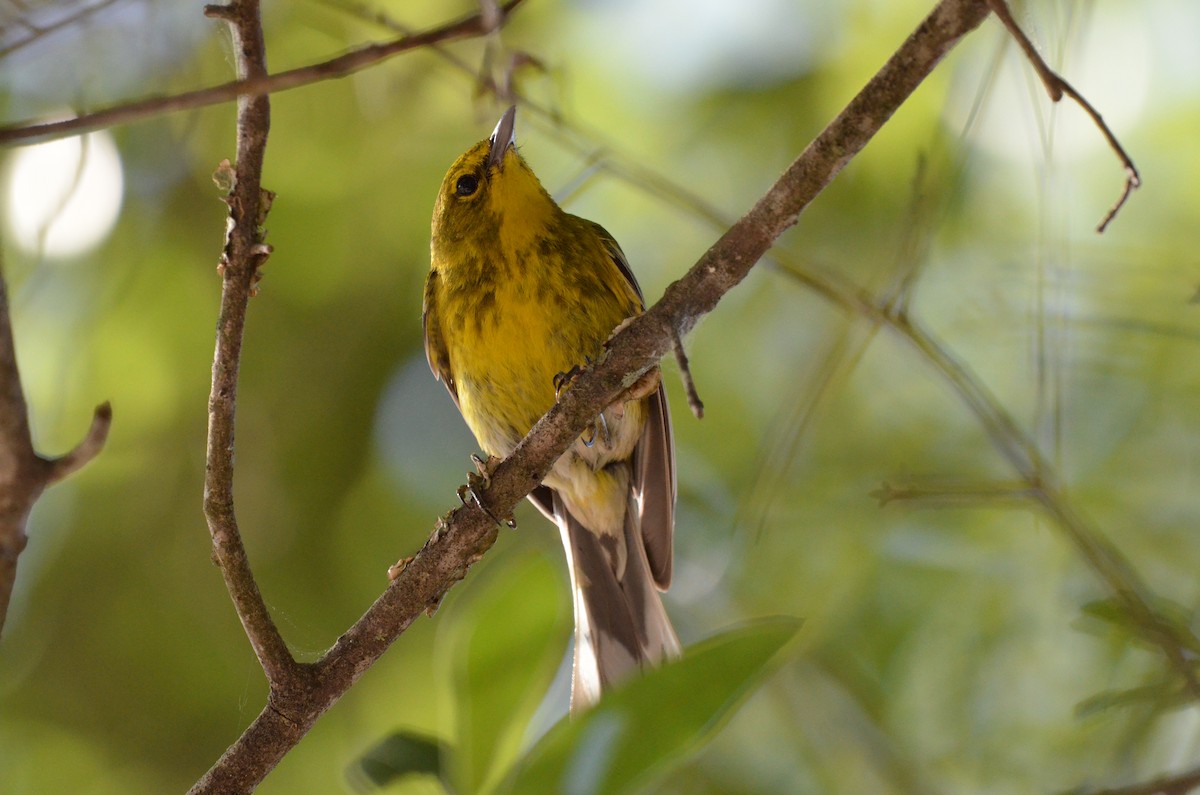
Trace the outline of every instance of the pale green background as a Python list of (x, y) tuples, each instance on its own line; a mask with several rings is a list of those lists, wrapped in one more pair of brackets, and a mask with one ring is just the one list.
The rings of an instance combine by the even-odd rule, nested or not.
[[(1080, 611), (1108, 594), (1050, 521), (1020, 500), (917, 501), (880, 507), (870, 494), (884, 482), (946, 490), (1012, 485), (1015, 477), (947, 385), (901, 338), (843, 314), (777, 268), (760, 265), (687, 340), (706, 418), (691, 418), (670, 364), (680, 490), (675, 585), (665, 599), (685, 644), (757, 615), (804, 617), (800, 650), (692, 762), (651, 788), (660, 793), (1050, 792), (1145, 779), (1200, 762), (1200, 712), (1153, 703), (1075, 714), (1090, 696), (1162, 681), (1159, 655)], [(915, 269), (911, 309), (1044, 447), (1077, 506), (1127, 554), (1155, 592), (1190, 616), (1199, 597), (1200, 306), (1189, 302), (1200, 283), (1200, 10), (1184, 0), (1028, 3), (1017, 15), (1044, 52), (1111, 122), (1147, 180), (1105, 236), (1092, 230), (1121, 189), (1121, 167), (1075, 106), (1053, 107), (1000, 25), (990, 19), (960, 47), (779, 243), (788, 258), (832, 271), (877, 295)], [(56, 455), (76, 443), (95, 404), (111, 399), (115, 421), (105, 454), (37, 504), (0, 653), (0, 790), (9, 793), (179, 792), (191, 785), (260, 710), (266, 688), (210, 557), (201, 504), (206, 413), (225, 209), (209, 176), (235, 146), (232, 105), (147, 120), (115, 129), (127, 186), (118, 226), (100, 248), (64, 261), (4, 245), (20, 360), (38, 449)], [(236, 491), (239, 519), (261, 588), (287, 640), (301, 659), (315, 659), (382, 591), (388, 564), (417, 550), (463, 479), (474, 444), (423, 360), (419, 316), (432, 201), (444, 170), (463, 149), (487, 135), (504, 105), (475, 95), (474, 77), (430, 52), (412, 52), (360, 74), (276, 95), (264, 183), (279, 194), (266, 226), (275, 249), (249, 314), (238, 417)], [(542, 61), (516, 73), (518, 87), (570, 126), (522, 110), (517, 140), (550, 191), (616, 235), (652, 301), (716, 239), (720, 229), (634, 171), (648, 168), (731, 219), (744, 212), (915, 26), (932, 2), (528, 1), (495, 43)], [(518, 532), (507, 532), (433, 619), (421, 619), (266, 780), (262, 793), (346, 792), (344, 769), (381, 736), (399, 727), (450, 736), (455, 703), (446, 660), (454, 625), (486, 582), (537, 570), (530, 603), (557, 606), (565, 650), (570, 604), (556, 531), (525, 507)], [(232, 76), (226, 32), (198, 4), (122, 1), (91, 20), (0, 59), (0, 103), (5, 121), (223, 82)], [(336, 2), (266, 3), (266, 33), (272, 70), (308, 64), (389, 35)], [(473, 10), (471, 2), (380, 2), (372, 6), (417, 29)], [(826, 359), (839, 344), (851, 355), (816, 407), (808, 411)], [(478, 69), (482, 42), (446, 48)], [(546, 703), (551, 717), (566, 704), (561, 688)], [(395, 792), (435, 792), (429, 780)]]

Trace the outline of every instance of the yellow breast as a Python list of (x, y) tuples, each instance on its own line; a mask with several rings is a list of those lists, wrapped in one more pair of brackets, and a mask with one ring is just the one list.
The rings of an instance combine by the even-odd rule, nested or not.
[(640, 297), (615, 260), (598, 227), (561, 210), (513, 148), (505, 149), (502, 164), (491, 164), (491, 146), (487, 140), (467, 151), (448, 171), (435, 208), (431, 241), (432, 271), (426, 294), (427, 351), (436, 371), (449, 378), (464, 417), (486, 454), (505, 457), (555, 401), (555, 376), (600, 357), (603, 344), (618, 324), (641, 310)]

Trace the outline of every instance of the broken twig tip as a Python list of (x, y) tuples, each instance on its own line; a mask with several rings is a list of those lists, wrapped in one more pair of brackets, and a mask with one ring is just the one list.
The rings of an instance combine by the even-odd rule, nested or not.
[(1096, 228), (1097, 234), (1103, 234), (1130, 197), (1132, 191), (1142, 186), (1140, 176), (1130, 164), (1127, 168), (1128, 176), (1123, 190), (1119, 198), (1106, 214)]
[(1132, 160), (1101, 115), (1071, 84), (1050, 68), (1014, 19), (1005, 0), (987, 0), (987, 4), (1000, 20), (1020, 46), (1043, 82), (1049, 96), (1053, 102), (1058, 102), (1065, 96), (1069, 97), (1081, 107), (1097, 127), (1125, 168), (1127, 178), (1123, 192), (1118, 200), (1101, 221), (1097, 228), (1097, 233), (1103, 233), (1129, 198), (1132, 191), (1141, 186), (1141, 178)]
[(676, 360), (684, 386), (689, 406), (696, 419), (703, 419), (704, 405), (698, 394), (690, 369), (690, 364), (677, 330), (672, 326), (673, 346)]
[(60, 481), (83, 467), (98, 455), (104, 447), (111, 425), (112, 413), (111, 404), (106, 401), (95, 408), (90, 428), (82, 441), (71, 451), (62, 457), (45, 460), (48, 467), (46, 479), (47, 485)]

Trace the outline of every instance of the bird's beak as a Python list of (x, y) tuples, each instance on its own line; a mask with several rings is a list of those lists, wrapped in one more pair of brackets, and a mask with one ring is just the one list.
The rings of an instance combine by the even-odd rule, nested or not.
[(506, 152), (515, 145), (515, 122), (516, 106), (512, 106), (501, 117), (490, 138), (490, 150), (487, 163), (489, 170), (501, 167)]

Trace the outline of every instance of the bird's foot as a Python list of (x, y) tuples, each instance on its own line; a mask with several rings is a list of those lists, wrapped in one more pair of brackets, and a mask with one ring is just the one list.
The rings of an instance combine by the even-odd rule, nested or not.
[(586, 366), (590, 366), (593, 362), (592, 358), (585, 355), (585, 364), (581, 366), (577, 364), (572, 366), (569, 370), (557, 373), (553, 378), (552, 382), (555, 390), (555, 398), (556, 402), (560, 399), (562, 394), (583, 372)]
[[(611, 437), (606, 419), (602, 412), (597, 418), (580, 437), (586, 447), (590, 448), (594, 446), (598, 437), (602, 438), (605, 445), (611, 445)], [(585, 356), (585, 366), (574, 365), (569, 370), (556, 374), (553, 379), (556, 401), (560, 399), (562, 394), (583, 372), (586, 366), (593, 364), (591, 357)]]
[(654, 393), (659, 387), (661, 383), (661, 368), (656, 365), (642, 375), (619, 395), (613, 404), (618, 404), (642, 399)]
[(467, 477), (467, 484), (458, 487), (456, 491), (457, 496), (464, 505), (475, 504), (490, 518), (499, 525), (505, 525), (514, 530), (517, 525), (514, 517), (511, 513), (502, 520), (484, 505), (480, 495), (490, 487), (491, 476), (502, 459), (489, 455), (486, 460), (475, 454), (471, 454), (471, 459), (476, 468), (476, 472), (468, 472)]
[(602, 439), (605, 447), (611, 447), (612, 442), (606, 417), (602, 411), (580, 437), (586, 447), (590, 448), (594, 446), (598, 436)]

